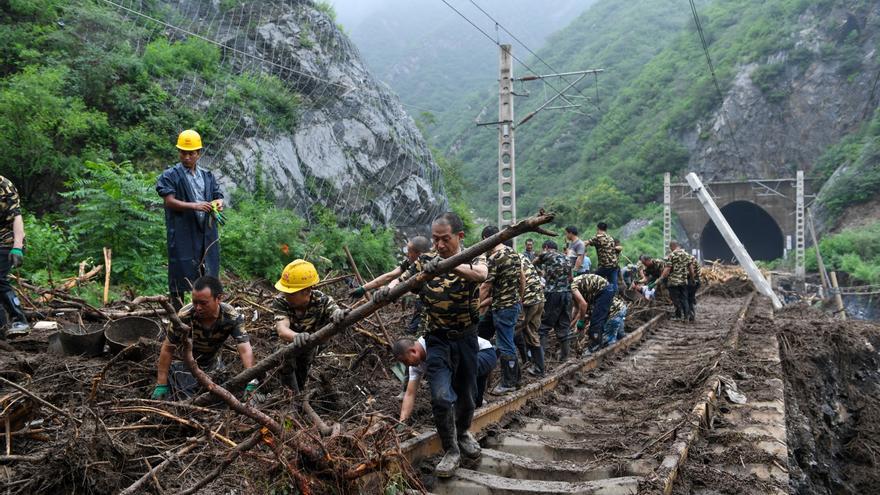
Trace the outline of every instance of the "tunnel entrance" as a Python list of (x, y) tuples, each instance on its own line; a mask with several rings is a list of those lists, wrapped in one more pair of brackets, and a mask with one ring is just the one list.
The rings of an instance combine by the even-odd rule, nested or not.
[[(782, 231), (774, 219), (765, 210), (751, 202), (743, 201), (735, 201), (720, 209), (741, 242), (754, 260), (761, 260), (768, 261), (783, 257), (784, 239)], [(724, 263), (735, 262), (735, 257), (713, 222), (709, 221), (703, 229), (701, 237), (701, 248), (703, 260), (714, 260), (719, 259)]]

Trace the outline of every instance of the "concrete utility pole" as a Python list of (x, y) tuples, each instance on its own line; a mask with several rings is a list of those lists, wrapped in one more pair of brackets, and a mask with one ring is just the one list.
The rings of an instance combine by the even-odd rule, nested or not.
[(669, 254), (669, 245), (671, 241), (671, 178), (670, 173), (664, 173), (664, 199), (663, 222), (663, 247), (662, 251), (664, 255)]
[[(498, 125), (498, 227), (503, 229), (516, 223), (515, 131), (518, 126), (526, 123), (541, 111), (575, 108), (582, 106), (573, 102), (574, 96), (566, 96), (564, 92), (573, 88), (588, 75), (602, 73), (603, 69), (595, 69), (543, 75), (530, 75), (517, 79), (513, 78), (513, 56), (510, 44), (500, 44), (499, 101), (498, 122), (477, 123), (477, 126)], [(553, 96), (527, 115), (517, 124), (514, 120), (514, 97), (528, 95), (516, 95), (513, 85), (515, 81), (531, 81), (548, 79), (550, 78), (561, 78), (567, 84)], [(559, 99), (563, 100), (565, 105), (549, 107), (549, 105)], [(566, 77), (575, 77), (570, 83)]]
[(775, 309), (782, 309), (782, 303), (772, 289), (769, 283), (763, 276), (747, 251), (744, 247), (712, 198), (707, 192), (698, 176), (694, 173), (689, 173), (686, 177), (687, 181), (719, 231), (737, 258), (740, 264), (746, 271), (758, 291), (770, 298)]
[(797, 285), (799, 291), (803, 292), (805, 288), (805, 224), (804, 183), (804, 172), (798, 169), (796, 177), (796, 234), (795, 257), (796, 261), (795, 270), (795, 276)]
[(498, 227), (502, 230), (516, 223), (516, 199), (514, 126), (513, 73), (511, 50), (511, 44), (502, 44), (500, 54), (498, 141), (499, 145), (498, 152)]

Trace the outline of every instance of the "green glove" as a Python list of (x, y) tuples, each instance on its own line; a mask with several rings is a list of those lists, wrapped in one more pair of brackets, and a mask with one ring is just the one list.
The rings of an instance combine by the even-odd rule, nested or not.
[(9, 250), (8, 257), (9, 261), (13, 267), (18, 267), (22, 265), (23, 261), (23, 257), (24, 257), (22, 249), (18, 248), (14, 248)]
[(170, 393), (170, 387), (166, 384), (157, 384), (154, 390), (151, 395), (151, 399), (156, 400), (165, 400)]
[(363, 297), (366, 293), (366, 289), (362, 286), (360, 286), (354, 289), (353, 289), (348, 292), (348, 296), (352, 298), (359, 298)]
[(577, 321), (576, 328), (579, 330), (585, 329), (584, 328), (586, 324), (585, 320), (581, 320), (583, 319)]
[(247, 395), (258, 389), (259, 385), (259, 381), (256, 379), (254, 379), (247, 383), (245, 390)]
[(653, 290), (657, 283), (656, 279), (655, 281), (653, 281), (647, 285), (648, 289)]

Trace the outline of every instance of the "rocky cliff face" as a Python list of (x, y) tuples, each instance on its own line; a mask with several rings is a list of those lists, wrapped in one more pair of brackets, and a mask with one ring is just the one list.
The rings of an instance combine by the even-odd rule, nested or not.
[(880, 9), (876, 5), (871, 11), (855, 14), (843, 8), (835, 9), (832, 16), (821, 17), (804, 14), (799, 22), (804, 27), (791, 42), (791, 48), (769, 57), (764, 64), (749, 64), (741, 67), (724, 99), (723, 105), (709, 122), (698, 125), (681, 139), (690, 153), (688, 169), (701, 174), (704, 180), (794, 176), (797, 170), (810, 171), (827, 147), (833, 144), (871, 118), (880, 101), (877, 78), (880, 60), (877, 55)]
[(242, 71), (274, 74), (303, 97), (297, 124), (291, 132), (272, 129), (250, 119), (242, 119), (227, 143), (210, 160), (210, 166), (219, 172), (221, 186), (226, 189), (238, 188), (255, 189), (258, 174), (270, 189), (279, 204), (291, 207), (308, 217), (316, 204), (335, 211), (342, 222), (359, 221), (403, 227), (424, 225), (447, 207), (440, 172), (414, 123), (393, 93), (376, 81), (364, 65), (356, 49), (327, 13), (308, 0), (280, 2), (245, 2), (239, 7), (224, 11), (219, 2), (185, 1), (174, 5), (187, 17), (201, 19), (225, 47), (224, 58)]

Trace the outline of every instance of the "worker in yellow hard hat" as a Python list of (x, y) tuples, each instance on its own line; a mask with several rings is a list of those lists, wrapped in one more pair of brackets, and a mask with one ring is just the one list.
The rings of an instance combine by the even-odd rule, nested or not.
[(170, 299), (177, 310), (183, 306), (183, 296), (190, 291), (192, 282), (204, 275), (218, 277), (220, 265), (219, 234), (216, 213), (223, 209), (223, 195), (212, 173), (198, 165), (202, 148), (201, 136), (194, 130), (185, 130), (179, 134), (176, 147), (179, 153), (179, 162), (165, 170), (157, 180), (156, 191), (164, 199), (167, 241)]
[[(280, 293), (272, 303), (276, 331), (281, 339), (299, 346), (306, 342), (309, 335), (329, 323), (339, 323), (345, 316), (345, 311), (340, 308), (331, 297), (312, 287), (321, 281), (315, 266), (308, 261), (297, 259), (287, 265), (275, 286)], [(309, 352), (287, 358), (281, 370), (281, 382), (296, 392), (303, 390), (308, 377), (308, 371), (316, 352), (315, 346)]]

